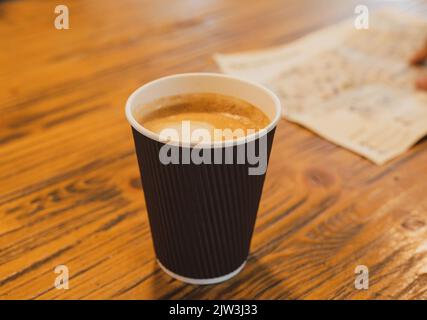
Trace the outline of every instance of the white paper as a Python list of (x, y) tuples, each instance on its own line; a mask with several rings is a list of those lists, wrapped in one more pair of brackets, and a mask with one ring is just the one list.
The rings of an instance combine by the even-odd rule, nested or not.
[(283, 116), (310, 129), (326, 139), (366, 157), (377, 164), (383, 164), (407, 150), (427, 133), (427, 94), (414, 89), (415, 79), (427, 71), (423, 68), (415, 68), (408, 65), (407, 61), (424, 43), (427, 36), (427, 19), (398, 11), (388, 9), (371, 14), (369, 30), (356, 30), (351, 19), (309, 35), (288, 45), (255, 52), (232, 54), (217, 54), (214, 58), (223, 72), (263, 83), (274, 91), (280, 97), (283, 107)]

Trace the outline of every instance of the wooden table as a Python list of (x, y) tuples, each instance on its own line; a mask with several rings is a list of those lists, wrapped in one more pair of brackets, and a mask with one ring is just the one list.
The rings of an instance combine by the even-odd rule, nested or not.
[[(155, 298), (218, 299), (236, 298), (293, 299), (427, 298), (427, 139), (422, 140), (408, 152), (384, 166), (378, 166), (317, 136), (306, 129), (282, 120), (277, 131), (247, 266), (238, 276), (225, 283), (213, 286), (194, 286), (175, 281), (161, 271), (155, 261), (130, 128), (124, 116), (124, 103), (131, 92), (145, 82), (168, 74), (197, 71), (218, 71), (212, 59), (212, 53), (257, 49), (288, 42), (306, 33), (352, 15), (359, 1), (225, 1), (101, 1), (62, 1), (69, 6), (71, 30), (55, 30), (54, 25), (56, 1), (1, 1), (0, 6), (0, 267), (0, 299), (151, 299)], [(370, 273), (369, 290), (356, 290), (354, 286), (356, 265), (367, 265)], [(57, 265), (66, 265), (69, 269), (69, 290), (59, 290), (54, 287)], [(367, 1), (373, 7), (381, 4)], [(413, 2), (400, 5), (417, 5)]]

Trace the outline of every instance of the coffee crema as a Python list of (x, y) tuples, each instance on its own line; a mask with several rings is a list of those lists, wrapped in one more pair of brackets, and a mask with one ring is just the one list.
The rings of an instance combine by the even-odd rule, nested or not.
[(210, 135), (211, 140), (216, 141), (235, 139), (240, 138), (246, 135), (265, 128), (270, 123), (270, 119), (257, 107), (243, 100), (234, 97), (213, 93), (195, 93), (178, 95), (161, 98), (143, 106), (143, 112), (137, 121), (148, 130), (161, 135), (164, 130), (169, 129), (177, 130), (180, 140), (191, 140), (193, 138), (183, 137), (184, 126), (188, 126), (190, 136), (197, 129), (199, 133), (204, 130)]

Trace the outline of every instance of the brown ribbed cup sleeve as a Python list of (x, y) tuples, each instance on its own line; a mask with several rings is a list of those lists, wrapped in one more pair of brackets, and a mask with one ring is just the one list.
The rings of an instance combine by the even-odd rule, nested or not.
[[(244, 263), (248, 255), (257, 212), (264, 182), (265, 175), (248, 175), (249, 164), (162, 164), (159, 159), (159, 151), (164, 144), (147, 137), (132, 128), (135, 145), (154, 246), (157, 258), (163, 266), (180, 276), (197, 279), (205, 279), (218, 277), (231, 273)], [(267, 154), (269, 159), (275, 128), (267, 134)], [(233, 150), (235, 155), (237, 150), (234, 145)]]

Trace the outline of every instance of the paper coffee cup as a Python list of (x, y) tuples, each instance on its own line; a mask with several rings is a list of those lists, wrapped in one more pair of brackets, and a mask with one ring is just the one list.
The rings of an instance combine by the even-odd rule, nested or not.
[[(137, 89), (129, 98), (126, 105), (126, 116), (131, 125), (155, 252), (160, 266), (167, 274), (179, 280), (194, 284), (211, 284), (224, 281), (234, 276), (243, 268), (248, 256), (258, 208), (265, 177), (265, 170), (254, 170), (250, 175), (250, 168), (255, 168), (252, 161), (226, 163), (225, 154), (232, 155), (235, 160), (243, 147), (252, 148), (259, 153), (264, 150), (267, 165), (276, 126), (280, 118), (281, 109), (279, 99), (269, 90), (258, 84), (227, 75), (206, 73), (190, 73), (170, 76), (153, 81)], [(214, 153), (220, 151), (220, 157), (210, 163), (163, 164), (159, 156), (162, 148), (166, 145), (157, 134), (146, 129), (136, 120), (146, 104), (163, 97), (181, 94), (206, 92), (215, 93), (240, 98), (258, 107), (269, 117), (270, 123), (262, 132), (238, 139), (195, 146), (176, 143), (171, 146), (181, 153), (191, 154), (194, 150)]]

